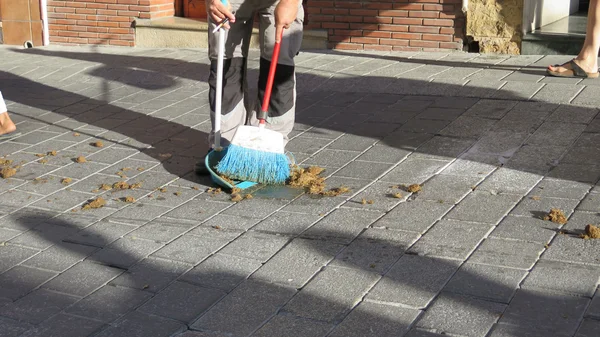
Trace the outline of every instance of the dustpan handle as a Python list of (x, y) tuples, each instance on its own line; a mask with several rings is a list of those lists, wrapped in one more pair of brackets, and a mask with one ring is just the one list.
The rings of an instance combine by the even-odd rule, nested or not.
[[(275, 73), (278, 61), (280, 50), (283, 33), (283, 29), (282, 28), (280, 35), (277, 40), (280, 42), (275, 42), (268, 77), (264, 95), (261, 109), (263, 113), (262, 116), (266, 116), (268, 112), (269, 104), (273, 86)], [(265, 124), (265, 118), (260, 118), (260, 124)]]

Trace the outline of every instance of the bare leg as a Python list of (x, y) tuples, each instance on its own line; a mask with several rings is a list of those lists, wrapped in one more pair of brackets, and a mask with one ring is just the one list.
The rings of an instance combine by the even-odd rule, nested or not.
[[(600, 11), (599, 0), (590, 0), (588, 14), (588, 19), (584, 44), (579, 54), (575, 59), (576, 63), (588, 73), (594, 73), (598, 72), (598, 56), (600, 49), (600, 23), (598, 20), (600, 17)], [(569, 65), (563, 65), (558, 67), (551, 66), (548, 68), (552, 71), (561, 72), (571, 68)]]
[(0, 113), (0, 135), (6, 134), (12, 132), (16, 130), (16, 126), (15, 125), (10, 118), (7, 112), (2, 112), (4, 113)]

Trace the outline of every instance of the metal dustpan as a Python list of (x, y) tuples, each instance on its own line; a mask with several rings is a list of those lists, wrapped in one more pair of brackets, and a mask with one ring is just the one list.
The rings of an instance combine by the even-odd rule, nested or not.
[(223, 148), (219, 151), (214, 150), (210, 151), (205, 158), (205, 165), (210, 173), (212, 181), (221, 186), (225, 188), (230, 189), (237, 188), (243, 190), (258, 184), (256, 182), (246, 181), (231, 180), (229, 181), (222, 178), (218, 173), (215, 168), (220, 161), (226, 153), (227, 148)]

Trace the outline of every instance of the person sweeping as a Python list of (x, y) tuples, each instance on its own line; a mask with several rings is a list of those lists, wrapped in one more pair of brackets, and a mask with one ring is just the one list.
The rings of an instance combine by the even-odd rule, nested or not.
[[(222, 98), (221, 138), (224, 147), (230, 145), (241, 126), (248, 125), (256, 129), (263, 128), (268, 132), (273, 131), (281, 135), (283, 146), (287, 143), (289, 134), (292, 130), (295, 120), (296, 92), (294, 57), (298, 54), (302, 42), (304, 14), (301, 0), (231, 0), (226, 6), (219, 0), (207, 0), (206, 4), (209, 22), (208, 37), (211, 68), (209, 79), (209, 100), (211, 111), (211, 120), (214, 130), (215, 114), (215, 101), (218, 45), (216, 28), (222, 24), (226, 29), (226, 42)], [(255, 14), (259, 21), (260, 47), (260, 61), (257, 99), (248, 98), (248, 85), (246, 75), (248, 50)], [(237, 155), (235, 159), (250, 162), (253, 154), (268, 154), (263, 148), (258, 149), (250, 147), (243, 150), (243, 158)], [(262, 111), (270, 70), (274, 73), (267, 112)], [(195, 170), (197, 174), (209, 174), (203, 158), (196, 165)], [(277, 43), (280, 51), (276, 65), (271, 70), (271, 59)], [(209, 144), (213, 143), (214, 135), (212, 131), (209, 135)], [(234, 166), (239, 170), (244, 164), (238, 161)], [(272, 162), (267, 158), (263, 163), (268, 166)], [(282, 159), (281, 153), (276, 153), (276, 158)]]

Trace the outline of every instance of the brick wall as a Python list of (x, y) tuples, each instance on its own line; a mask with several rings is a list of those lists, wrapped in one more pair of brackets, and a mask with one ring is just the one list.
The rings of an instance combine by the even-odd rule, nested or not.
[(137, 18), (149, 19), (174, 15), (174, 0), (66, 0), (64, 1), (48, 1), (48, 8), (50, 41), (55, 44), (91, 44), (133, 46), (135, 39), (135, 31), (131, 23)]
[(308, 0), (307, 6), (308, 16), (308, 22), (307, 29), (328, 29), (329, 48), (341, 49), (366, 50), (432, 51), (443, 49), (461, 49), (464, 27), (464, 16), (461, 10), (462, 0), (359, 0)]

